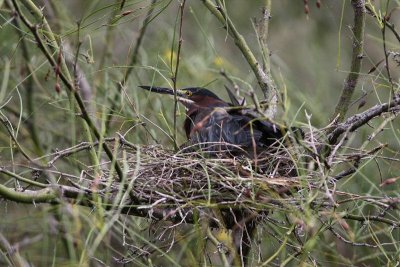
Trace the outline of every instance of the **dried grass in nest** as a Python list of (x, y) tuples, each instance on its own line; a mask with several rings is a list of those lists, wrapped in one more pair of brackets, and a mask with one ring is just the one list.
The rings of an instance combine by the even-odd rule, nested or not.
[[(299, 178), (286, 176), (289, 172), (293, 173), (294, 164), (289, 152), (286, 148), (262, 154), (256, 161), (242, 156), (234, 157), (225, 153), (211, 153), (188, 152), (184, 149), (176, 153), (172, 150), (168, 150), (158, 145), (147, 146), (123, 147), (120, 160), (127, 169), (127, 183), (131, 183), (131, 193), (144, 205), (157, 205), (161, 203), (165, 206), (171, 206), (194, 205), (198, 206), (214, 204), (223, 205), (241, 205), (252, 202), (252, 207), (258, 200), (268, 200), (282, 197), (278, 195), (283, 191), (287, 191), (299, 186)], [(110, 178), (109, 171), (105, 170), (101, 180), (103, 185), (107, 185)], [(121, 187), (121, 183), (112, 180), (111, 187), (116, 193)]]

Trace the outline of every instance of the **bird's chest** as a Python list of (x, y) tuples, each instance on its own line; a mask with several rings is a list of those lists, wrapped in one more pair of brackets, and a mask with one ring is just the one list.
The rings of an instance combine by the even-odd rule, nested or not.
[(195, 134), (199, 132), (210, 131), (214, 128), (217, 129), (221, 127), (227, 120), (229, 117), (229, 115), (224, 108), (198, 108), (200, 109), (190, 110), (187, 113), (187, 117), (184, 124), (185, 131), (188, 138), (189, 139)]

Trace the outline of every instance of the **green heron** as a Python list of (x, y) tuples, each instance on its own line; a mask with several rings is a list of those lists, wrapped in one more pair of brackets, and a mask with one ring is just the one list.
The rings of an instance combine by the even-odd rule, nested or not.
[[(186, 118), (184, 122), (184, 129), (190, 145), (199, 147), (211, 155), (215, 152), (227, 152), (234, 155), (244, 155), (254, 159), (258, 162), (260, 156), (268, 160), (268, 155), (274, 154), (287, 132), (287, 129), (269, 121), (259, 115), (254, 111), (244, 107), (230, 92), (231, 103), (224, 101), (215, 94), (207, 89), (195, 87), (178, 90), (176, 92), (178, 99), (186, 108)], [(239, 227), (232, 227), (232, 237), (238, 254), (246, 258), (250, 250), (252, 240), (256, 227), (255, 221), (247, 211), (227, 209), (220, 209), (229, 219), (233, 211), (234, 220)], [(165, 94), (174, 95), (174, 91), (170, 89), (166, 88), (151, 86), (139, 86), (143, 89), (158, 93)], [(297, 172), (293, 164), (284, 167), (284, 172), (291, 177), (296, 176)], [(272, 164), (274, 169), (276, 165), (280, 165), (280, 160), (279, 156), (277, 160), (272, 159), (276, 164)], [(299, 131), (303, 136), (302, 130), (294, 127), (290, 129), (294, 132)], [(260, 165), (258, 170), (263, 169)]]
[[(199, 145), (203, 151), (213, 152), (218, 151), (238, 152), (240, 155), (244, 152), (252, 157), (269, 147), (275, 144), (279, 144), (279, 140), (286, 134), (285, 128), (261, 118), (252, 110), (237, 105), (239, 101), (233, 101), (236, 105), (224, 101), (215, 94), (207, 89), (198, 87), (193, 87), (177, 90), (177, 95), (178, 99), (186, 108), (186, 118), (184, 122), (184, 129), (190, 144)], [(174, 95), (173, 89), (151, 86), (139, 86), (140, 88), (154, 92), (164, 94)]]

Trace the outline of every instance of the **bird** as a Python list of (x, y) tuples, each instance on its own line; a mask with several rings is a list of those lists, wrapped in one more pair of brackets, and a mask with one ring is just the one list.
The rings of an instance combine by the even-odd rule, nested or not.
[[(177, 99), (186, 107), (186, 116), (183, 126), (189, 145), (198, 148), (209, 156), (222, 155), (245, 156), (254, 160), (255, 165), (258, 172), (267, 173), (271, 167), (276, 170), (278, 165), (284, 175), (291, 177), (297, 176), (297, 171), (293, 164), (280, 163), (288, 161), (279, 157), (270, 161), (269, 157), (278, 150), (288, 132), (288, 128), (270, 121), (260, 114), (240, 103), (227, 88), (231, 103), (223, 100), (210, 90), (200, 87), (191, 87), (178, 90), (173, 90), (168, 88), (152, 86), (138, 86), (143, 89), (160, 94), (176, 95)], [(236, 224), (232, 229), (232, 239), (236, 249), (236, 253), (242, 257), (246, 263), (257, 224), (254, 215), (247, 210), (220, 208), (224, 218), (231, 218), (232, 214)], [(252, 177), (251, 173), (239, 166), (238, 171), (242, 177)], [(261, 163), (257, 158), (267, 151)], [(301, 129), (292, 127), (293, 132), (300, 130), (300, 134), (303, 135)]]
[[(228, 152), (234, 155), (243, 154), (253, 158), (263, 151), (279, 145), (282, 139), (287, 133), (287, 128), (272, 122), (259, 115), (253, 110), (240, 105), (231, 92), (230, 97), (233, 103), (224, 101), (214, 93), (206, 88), (198, 87), (188, 87), (176, 91), (176, 95), (178, 99), (186, 108), (186, 117), (183, 126), (188, 142), (185, 146), (194, 146), (202, 150), (210, 153), (223, 152)], [(153, 86), (147, 86), (141, 85), (140, 88), (156, 93), (163, 94), (174, 95), (175, 91), (169, 88)]]

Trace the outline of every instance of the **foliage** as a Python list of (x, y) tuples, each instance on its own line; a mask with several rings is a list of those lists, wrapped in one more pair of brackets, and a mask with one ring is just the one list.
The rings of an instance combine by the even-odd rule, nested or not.
[[(400, 258), (399, 173), (400, 134), (399, 130), (400, 82), (399, 56), (400, 38), (395, 26), (400, 24), (399, 2), (395, 0), (307, 1), (255, 1), (251, 5), (238, 1), (174, 1), (170, 0), (58, 1), (0, 0), (1, 85), (0, 90), (1, 147), (0, 188), (2, 220), (0, 224), (0, 264), (12, 266), (75, 266), (119, 266), (124, 264), (138, 266), (220, 266), (238, 265), (271, 266), (333, 266), (344, 265), (397, 266)], [(154, 85), (176, 88), (200, 86), (209, 88), (226, 100), (225, 84), (248, 102), (245, 106), (281, 125), (301, 127), (305, 133), (304, 139), (291, 135), (274, 150), (253, 161), (244, 157), (214, 157), (182, 148), (187, 139), (180, 128), (186, 112), (175, 99), (140, 91), (137, 85)], [(286, 168), (296, 168), (296, 175), (290, 175)], [(250, 254), (243, 253), (250, 246)]]

